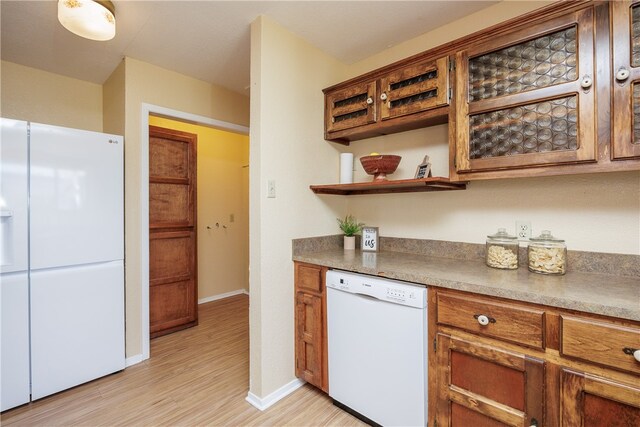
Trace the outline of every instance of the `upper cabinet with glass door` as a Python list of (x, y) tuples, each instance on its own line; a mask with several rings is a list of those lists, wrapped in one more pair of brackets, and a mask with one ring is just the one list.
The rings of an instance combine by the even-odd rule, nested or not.
[(610, 2), (611, 18), (613, 68), (612, 89), (613, 101), (611, 159), (626, 159), (640, 157), (640, 2), (618, 1)]
[(455, 167), (458, 173), (510, 169), (597, 161), (595, 120), (594, 57), (594, 8), (586, 8), (560, 17), (545, 21), (468, 48), (456, 53), (456, 76)]

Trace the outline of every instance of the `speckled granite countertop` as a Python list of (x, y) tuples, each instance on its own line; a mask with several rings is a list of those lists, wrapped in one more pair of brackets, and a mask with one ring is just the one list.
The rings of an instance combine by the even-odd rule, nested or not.
[(480, 260), (466, 260), (434, 257), (430, 255), (388, 251), (384, 250), (376, 253), (364, 253), (359, 250), (328, 249), (316, 252), (294, 253), (293, 260), (344, 270), (386, 277), (420, 284), (429, 285), (557, 307), (621, 318), (640, 321), (640, 281), (638, 277), (589, 272), (569, 271), (565, 276), (550, 276), (531, 273), (524, 266), (514, 270), (499, 270), (488, 267)]

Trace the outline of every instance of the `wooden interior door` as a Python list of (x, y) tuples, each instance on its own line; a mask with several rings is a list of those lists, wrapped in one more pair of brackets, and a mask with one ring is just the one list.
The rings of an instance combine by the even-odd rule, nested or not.
[(196, 230), (196, 153), (197, 135), (153, 126), (149, 126), (149, 221), (150, 333), (152, 338), (197, 325), (197, 253)]

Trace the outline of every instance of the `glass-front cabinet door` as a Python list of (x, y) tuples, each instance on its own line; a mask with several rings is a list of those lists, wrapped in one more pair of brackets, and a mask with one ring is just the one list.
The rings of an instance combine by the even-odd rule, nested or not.
[(528, 27), (472, 47), (456, 54), (456, 139), (455, 165), (458, 172), (468, 172), (596, 161), (596, 150), (594, 64), (594, 8), (587, 8), (582, 10)]
[(610, 3), (611, 9), (613, 62), (612, 77), (613, 106), (612, 123), (612, 159), (624, 159), (640, 157), (640, 2), (614, 1)]

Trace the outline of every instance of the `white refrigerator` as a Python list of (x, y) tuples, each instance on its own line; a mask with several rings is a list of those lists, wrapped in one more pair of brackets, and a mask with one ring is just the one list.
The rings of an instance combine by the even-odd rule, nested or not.
[(4, 410), (58, 392), (124, 368), (124, 270), (123, 143), (119, 136), (5, 119), (2, 119), (0, 204), (2, 223), (1, 303), (2, 307), (0, 407)]

